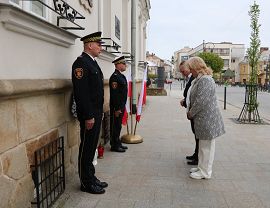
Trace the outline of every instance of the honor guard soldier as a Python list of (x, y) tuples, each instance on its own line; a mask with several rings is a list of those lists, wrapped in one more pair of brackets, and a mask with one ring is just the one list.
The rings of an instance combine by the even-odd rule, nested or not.
[(81, 191), (96, 194), (101, 194), (106, 193), (104, 189), (109, 185), (105, 182), (101, 182), (95, 175), (95, 169), (92, 163), (97, 146), (103, 114), (104, 91), (103, 82), (103, 74), (95, 59), (100, 54), (102, 49), (101, 32), (97, 32), (81, 38), (84, 44), (84, 52), (74, 61), (72, 68), (72, 78), (74, 97), (76, 104), (77, 117), (80, 123), (80, 136), (81, 140), (79, 149), (78, 162), (78, 169), (81, 185)]
[(122, 120), (126, 102), (127, 98), (127, 82), (126, 77), (122, 74), (126, 69), (126, 63), (125, 58), (126, 57), (122, 56), (113, 61), (112, 64), (113, 62), (115, 66), (115, 70), (114, 72), (111, 76), (109, 81), (110, 91), (110, 139), (111, 151), (118, 152), (125, 152), (127, 148), (128, 147), (122, 145), (120, 138), (120, 134), (122, 127)]

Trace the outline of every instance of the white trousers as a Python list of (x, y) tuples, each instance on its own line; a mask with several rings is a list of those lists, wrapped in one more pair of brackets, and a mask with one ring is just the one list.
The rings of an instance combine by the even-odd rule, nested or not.
[(199, 144), (198, 159), (198, 168), (202, 174), (205, 178), (211, 178), (212, 172), (212, 168), (214, 159), (215, 149), (215, 139), (211, 139), (213, 140), (199, 140)]

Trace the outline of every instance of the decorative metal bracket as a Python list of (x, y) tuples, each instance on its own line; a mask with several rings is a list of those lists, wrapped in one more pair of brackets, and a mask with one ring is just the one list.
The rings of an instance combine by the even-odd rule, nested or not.
[(74, 27), (61, 27), (62, 29), (71, 30), (83, 30), (86, 29), (76, 23), (75, 20), (80, 19), (85, 19), (85, 17), (81, 15), (78, 11), (73, 8), (67, 3), (63, 0), (52, 0), (53, 2), (54, 7), (52, 7), (44, 3), (43, 1), (39, 0), (20, 0), (23, 1), (36, 1), (58, 14), (60, 16), (57, 16), (57, 26), (60, 27), (60, 20), (63, 19), (64, 19), (70, 22), (76, 26)]
[(141, 67), (146, 67), (148, 63), (144, 61), (138, 61), (138, 66)]
[[(119, 52), (119, 48), (121, 48), (121, 46), (119, 45), (114, 41), (110, 38), (102, 38), (102, 39), (105, 43), (101, 46), (105, 47), (105, 50), (111, 53), (120, 53), (122, 52)], [(111, 48), (115, 51), (109, 51), (108, 48)]]
[(134, 60), (133, 57), (130, 52), (122, 52), (122, 53), (124, 56), (126, 60), (126, 61), (131, 62)]

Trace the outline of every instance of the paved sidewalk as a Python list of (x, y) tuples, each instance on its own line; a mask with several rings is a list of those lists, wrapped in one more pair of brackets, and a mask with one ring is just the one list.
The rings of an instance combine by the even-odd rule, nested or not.
[(229, 207), (238, 208), (253, 208), (270, 207), (270, 125), (244, 125), (236, 124), (230, 119), (239, 116), (239, 109), (227, 104), (227, 110), (222, 110), (222, 102), (220, 105), (226, 128), (226, 134), (216, 140), (216, 151), (213, 172), (213, 177), (209, 180), (196, 180), (189, 178), (189, 171), (191, 167), (186, 164), (185, 156), (194, 152), (194, 137), (191, 131), (189, 122), (186, 118), (185, 109), (179, 107), (179, 91), (171, 91), (167, 97), (149, 97), (140, 122), (137, 133), (145, 138), (142, 144), (128, 144), (129, 150), (125, 153), (109, 152), (109, 146), (106, 147), (104, 159), (99, 159), (96, 167), (97, 175), (100, 179), (108, 182), (109, 186), (104, 195), (95, 195), (79, 192), (79, 181), (77, 175), (72, 182), (67, 184), (65, 192), (58, 202), (58, 207), (71, 208), (206, 208), (210, 207), (217, 208), (225, 208)]

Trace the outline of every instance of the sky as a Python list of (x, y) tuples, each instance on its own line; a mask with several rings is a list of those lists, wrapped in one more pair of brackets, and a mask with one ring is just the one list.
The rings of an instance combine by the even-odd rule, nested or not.
[[(151, 5), (150, 14), (150, 19), (147, 24), (147, 45), (146, 50), (157, 55), (159, 58), (171, 60), (174, 52), (186, 46), (193, 48), (203, 43), (203, 39), (206, 42), (228, 42), (244, 44), (247, 49), (250, 43), (250, 35), (251, 31), (250, 24), (250, 17), (248, 14), (250, 7), (254, 2), (254, 0), (177, 0), (150, 0)], [(260, 12), (259, 22), (261, 25), (259, 34), (262, 47), (270, 47), (270, 0), (257, 0), (256, 3), (259, 4)]]

